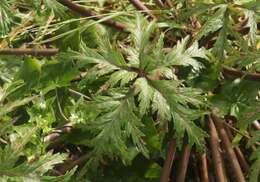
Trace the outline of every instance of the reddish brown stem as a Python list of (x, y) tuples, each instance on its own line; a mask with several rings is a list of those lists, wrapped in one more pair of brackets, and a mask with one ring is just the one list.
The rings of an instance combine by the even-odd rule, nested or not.
[(72, 126), (71, 124), (67, 124), (62, 127), (57, 129), (53, 132), (44, 137), (44, 142), (52, 142), (56, 140), (62, 135), (66, 133), (70, 133), (72, 130)]
[(176, 150), (176, 141), (175, 139), (171, 139), (168, 144), (167, 153), (166, 152), (166, 157), (163, 168), (161, 173), (160, 182), (168, 182), (170, 178), (171, 171), (174, 158)]
[(253, 126), (256, 130), (260, 130), (260, 125), (258, 121), (254, 121), (252, 125), (253, 125)]
[[(98, 16), (93, 12), (81, 6), (75, 4), (69, 0), (56, 0), (60, 3), (65, 6), (78, 15), (84, 17), (89, 17), (93, 16), (94, 21), (95, 20), (99, 20), (103, 18), (102, 16)], [(106, 20), (102, 22), (102, 23), (114, 28), (118, 29), (118, 30), (122, 31), (126, 30), (126, 25), (119, 22), (117, 22), (110, 20)]]
[(208, 171), (207, 155), (207, 153), (203, 153), (200, 157), (200, 181), (203, 182), (209, 182)]
[[(250, 139), (253, 137), (249, 135), (248, 132), (246, 132), (244, 133), (239, 130), (231, 125), (225, 122), (223, 122), (224, 125), (232, 130), (242, 136), (245, 137), (245, 138), (250, 140)], [(256, 145), (260, 145), (260, 142), (255, 142)]]
[(155, 2), (159, 7), (163, 8), (164, 6), (163, 2), (160, 0), (155, 0)]
[(183, 182), (185, 181), (186, 173), (189, 161), (191, 149), (189, 145), (187, 144), (185, 144), (183, 150), (181, 161), (180, 165), (178, 167), (178, 172), (176, 180), (178, 182)]
[(228, 159), (235, 174), (236, 178), (238, 182), (246, 182), (244, 177), (240, 166), (237, 158), (233, 149), (230, 141), (224, 127), (223, 122), (218, 116), (217, 116), (215, 111), (212, 112), (212, 117), (215, 124), (220, 137), (222, 142), (223, 142), (223, 146), (226, 152), (227, 156)]
[[(237, 30), (240, 34), (245, 35), (249, 33), (250, 28), (248, 27), (243, 26), (243, 27), (238, 28)], [(259, 21), (257, 24), (257, 29), (259, 29), (260, 25)], [(246, 22), (247, 22), (247, 21), (246, 20)]]
[(221, 155), (219, 151), (220, 148), (219, 144), (219, 140), (217, 132), (214, 124), (211, 118), (212, 117), (209, 117), (208, 124), (210, 136), (210, 142), (212, 154), (214, 165), (215, 173), (216, 179), (217, 177), (217, 182), (226, 182), (226, 177), (224, 169), (224, 167)]
[(39, 49), (23, 48), (7, 48), (5, 49), (0, 49), (0, 55), (17, 55), (15, 56), (25, 55), (38, 56), (52, 56), (58, 53), (59, 51), (59, 50), (54, 48), (44, 49)]
[[(222, 73), (226, 78), (231, 79), (240, 78), (242, 77), (248, 80), (260, 81), (260, 73), (250, 73), (243, 71), (242, 71), (232, 68), (225, 66), (223, 66), (222, 69)], [(164, 48), (164, 50), (167, 54), (168, 53), (173, 49), (171, 48)]]
[(136, 8), (137, 9), (142, 11), (148, 15), (151, 19), (156, 19), (156, 18), (151, 12), (141, 1), (137, 0), (129, 0)]
[[(246, 174), (249, 174), (250, 170), (250, 167), (244, 156), (242, 152), (238, 146), (235, 146), (234, 149), (235, 153), (242, 168)], [(227, 127), (225, 127), (226, 131), (228, 136), (231, 141), (233, 140), (233, 136), (229, 128)]]
[(236, 69), (225, 66), (224, 67), (223, 65), (222, 70), (223, 75), (229, 78), (233, 78), (232, 79), (236, 78), (240, 78), (242, 77), (249, 80), (260, 81), (260, 73), (248, 73), (244, 71), (236, 70)]
[(171, 8), (173, 7), (173, 5), (171, 1), (172, 0), (167, 0), (165, 1), (167, 5)]
[(64, 165), (60, 167), (58, 171), (62, 174), (64, 174), (69, 170), (70, 170), (76, 166), (81, 164), (86, 161), (89, 157), (89, 154), (84, 154), (86, 155), (83, 155), (75, 160), (71, 161), (68, 161), (63, 164)]

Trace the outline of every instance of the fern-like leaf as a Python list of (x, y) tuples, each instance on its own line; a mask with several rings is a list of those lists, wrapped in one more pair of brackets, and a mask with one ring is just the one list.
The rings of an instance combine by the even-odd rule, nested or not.
[(209, 33), (214, 32), (221, 28), (222, 27), (224, 22), (223, 23), (223, 18), (227, 8), (227, 6), (226, 4), (222, 4), (215, 7), (213, 8), (219, 8), (212, 16), (212, 17), (208, 19), (206, 23), (203, 25), (201, 29), (196, 36), (196, 39), (199, 40), (203, 37), (208, 35)]
[(203, 65), (194, 58), (198, 57), (196, 58), (202, 58), (207, 59), (206, 53), (205, 49), (201, 48), (198, 47), (198, 42), (193, 43), (189, 48), (187, 48), (188, 40), (189, 42), (189, 37), (187, 36), (180, 42), (179, 40), (176, 46), (172, 50), (166, 57), (165, 64), (170, 65), (181, 65), (186, 66), (190, 65), (195, 70), (199, 70), (202, 66)]
[(13, 13), (8, 2), (9, 1), (3, 0), (1, 0), (0, 7), (0, 38), (2, 38), (9, 32), (11, 24), (12, 24)]
[(127, 153), (126, 139), (131, 138), (133, 143), (144, 155), (148, 155), (147, 151), (142, 142), (140, 138), (144, 136), (143, 135), (139, 128), (143, 125), (142, 124), (139, 118), (135, 113), (135, 106), (134, 101), (132, 97), (129, 97), (117, 102), (117, 106), (114, 106), (113, 110), (109, 112), (105, 113), (96, 119), (96, 121), (91, 122), (93, 126), (97, 129), (96, 135), (91, 142), (94, 148), (94, 152), (98, 155), (110, 154), (120, 154), (123, 159), (127, 157)]
[[(173, 121), (177, 139), (179, 140), (184, 137), (186, 131), (189, 139), (189, 145), (197, 144), (196, 145), (199, 149), (203, 149), (203, 139), (207, 136), (206, 132), (205, 132), (194, 123), (194, 120), (200, 117), (206, 113), (202, 110), (199, 110), (199, 107), (203, 105), (203, 98), (198, 90), (194, 89), (184, 88), (179, 88), (180, 84), (176, 81), (158, 80), (160, 81), (154, 81), (151, 83), (156, 90), (165, 98), (170, 109), (170, 115)], [(193, 109), (188, 106), (191, 105), (195, 106), (198, 109)]]
[(255, 46), (257, 41), (257, 18), (256, 18), (257, 16), (254, 11), (250, 10), (246, 10), (245, 12), (245, 16), (248, 20), (247, 21), (246, 27), (249, 27), (249, 40), (251, 44), (251, 45)]
[(153, 88), (149, 85), (147, 80), (144, 78), (138, 78), (135, 83), (136, 88), (136, 92), (139, 93), (138, 98), (139, 102), (140, 114), (143, 115), (147, 112), (150, 107), (151, 101), (153, 100), (154, 92)]

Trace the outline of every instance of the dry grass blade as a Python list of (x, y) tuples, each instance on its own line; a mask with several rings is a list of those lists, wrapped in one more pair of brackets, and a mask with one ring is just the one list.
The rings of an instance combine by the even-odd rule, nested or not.
[(18, 35), (24, 32), (29, 28), (33, 26), (31, 26), (32, 21), (31, 23), (31, 17), (34, 16), (34, 12), (29, 12), (27, 15), (18, 26), (14, 27), (8, 35), (8, 42), (7, 39), (3, 39), (0, 43), (0, 49), (3, 48), (9, 47), (8, 46), (8, 44), (12, 42), (17, 36)]

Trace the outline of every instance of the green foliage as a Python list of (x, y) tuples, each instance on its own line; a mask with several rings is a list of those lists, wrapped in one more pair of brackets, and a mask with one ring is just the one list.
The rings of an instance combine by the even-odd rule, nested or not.
[[(176, 160), (174, 164), (178, 165), (181, 154), (179, 149), (187, 142), (194, 152), (212, 151), (207, 144), (208, 137), (206, 116), (210, 114), (211, 108), (216, 107), (220, 110), (220, 116), (234, 118), (234, 127), (249, 138), (248, 142), (238, 133), (232, 141), (241, 147), (247, 145), (242, 151), (247, 151), (245, 157), (252, 161), (250, 174), (248, 178), (250, 182), (258, 181), (260, 168), (259, 145), (251, 154), (248, 149), (259, 142), (259, 132), (252, 128), (252, 123), (260, 120), (259, 79), (252, 79), (251, 73), (257, 75), (260, 69), (259, 52), (259, 3), (254, 0), (229, 2), (225, 1), (172, 1), (172, 8), (169, 4), (162, 9), (152, 1), (144, 1), (146, 5), (157, 18), (152, 20), (144, 16), (145, 12), (137, 12), (129, 1), (71, 1), (79, 6), (92, 12), (98, 16), (80, 17), (82, 10), (73, 10), (56, 0), (1, 0), (0, 8), (0, 181), (127, 181), (148, 182), (159, 181), (169, 139), (175, 138), (177, 142)], [(28, 47), (34, 49), (59, 48), (59, 54), (52, 56), (14, 56), (1, 55), (1, 48)], [(122, 31), (114, 28), (109, 20), (123, 23), (126, 28)], [(230, 75), (223, 70), (229, 66), (239, 71), (236, 75)], [(194, 180), (194, 175), (189, 170), (186, 180)], [(193, 168), (195, 154), (190, 161), (189, 169)], [(240, 70), (247, 74), (241, 76)]]
[(181, 42), (178, 42), (176, 47), (174, 47), (172, 51), (166, 56), (166, 60), (164, 61), (167, 65), (169, 64), (174, 65), (193, 66), (191, 67), (195, 70), (199, 70), (202, 66), (202, 64), (194, 58), (202, 58), (207, 59), (206, 53), (205, 49), (201, 48), (198, 47), (198, 42), (194, 42), (189, 48), (187, 48), (188, 40), (189, 42), (189, 37), (185, 37)]
[(14, 15), (12, 12), (12, 11), (9, 4), (8, 0), (3, 0), (2, 2), (1, 0), (0, 9), (0, 38), (4, 38), (7, 34), (9, 32), (10, 28), (11, 25), (13, 20), (12, 19)]
[(213, 8), (213, 10), (217, 9), (216, 11), (207, 21), (203, 26), (200, 31), (196, 36), (196, 37), (198, 40), (202, 38), (203, 36), (207, 36), (208, 34), (216, 31), (221, 28), (224, 24), (224, 18), (227, 7), (226, 3), (221, 5), (219, 5)]
[[(201, 149), (203, 138), (207, 135), (203, 131), (194, 124), (193, 121), (206, 113), (204, 111), (195, 111), (204, 105), (202, 93), (195, 89), (185, 88), (179, 81), (175, 81), (174, 73), (167, 78), (173, 81), (154, 81), (156, 74), (166, 75), (165, 71), (171, 71), (170, 67), (175, 65), (192, 66), (192, 69), (197, 70), (203, 65), (194, 58), (202, 58), (207, 59), (204, 49), (199, 49), (196, 42), (187, 49), (188, 36), (176, 45), (168, 54), (160, 53), (162, 55), (161, 62), (156, 64), (157, 52), (150, 47), (149, 50), (145, 50), (149, 45), (148, 35), (150, 35), (153, 28), (154, 23), (148, 23), (139, 16), (137, 16), (137, 23), (134, 34), (134, 44), (135, 49), (130, 54), (134, 52), (139, 56), (133, 59), (129, 57), (126, 61), (119, 52), (112, 49), (112, 46), (106, 38), (101, 39), (99, 49), (101, 54), (85, 47), (83, 50), (85, 55), (81, 55), (81, 53), (76, 53), (76, 57), (86, 64), (94, 64), (104, 70), (106, 74), (113, 72), (105, 85), (104, 91), (108, 91), (109, 87), (117, 87), (117, 83), (121, 80), (121, 87), (126, 85), (131, 93), (133, 88), (138, 95), (140, 116), (147, 114), (150, 108), (153, 107), (153, 113), (157, 112), (162, 123), (168, 120), (173, 120), (176, 131), (177, 138), (181, 141), (186, 131), (190, 139), (190, 145), (197, 144)], [(114, 135), (120, 133), (119, 129), (123, 126), (112, 126), (103, 126), (108, 132), (102, 131), (100, 132), (103, 136), (110, 140), (107, 132), (113, 133), (113, 138), (118, 138), (117, 141), (122, 137)], [(134, 132), (130, 135), (137, 138), (132, 140), (140, 149), (142, 145), (136, 142), (142, 139), (139, 131), (134, 129), (139, 127), (135, 126), (128, 126), (129, 132)], [(138, 116), (134, 116), (130, 108), (134, 106), (133, 102), (124, 109), (131, 113), (125, 113), (129, 117), (129, 125), (131, 120), (136, 123)], [(116, 108), (115, 111), (104, 116), (107, 119), (114, 117), (113, 122), (117, 117), (120, 121), (121, 116), (113, 115), (119, 112)], [(119, 152), (123, 147), (123, 142), (111, 142), (118, 145)], [(195, 106), (194, 111), (191, 110), (189, 104)], [(158, 50), (160, 45), (157, 45), (154, 49), (160, 51), (164, 50)], [(158, 44), (162, 44), (162, 35)], [(144, 54), (145, 51), (149, 51), (151, 55), (146, 53)], [(120, 113), (124, 113), (121, 109), (119, 105)], [(101, 119), (105, 124), (106, 123), (103, 118)], [(123, 121), (119, 122), (124, 126)], [(100, 144), (103, 147), (108, 145)], [(94, 140), (94, 143), (100, 143)], [(141, 78), (134, 79), (138, 76)], [(129, 82), (133, 80), (134, 83)]]
[(256, 45), (257, 37), (257, 18), (256, 18), (257, 16), (254, 11), (250, 10), (246, 10), (245, 13), (245, 17), (247, 18), (247, 22), (246, 26), (249, 27), (249, 38), (250, 42), (252, 45)]
[[(256, 149), (250, 157), (250, 159), (253, 163), (251, 167), (251, 174), (249, 180), (250, 182), (254, 182), (258, 180), (259, 173), (260, 169), (260, 165), (259, 156), (260, 152), (259, 148)], [(252, 137), (248, 142), (247, 146), (249, 147), (253, 145), (255, 142), (259, 142), (260, 140), (260, 131), (259, 130), (252, 133)]]
[(260, 152), (258, 147), (258, 150), (257, 150), (252, 154), (250, 159), (253, 160), (254, 160), (254, 162), (252, 166), (251, 167), (251, 173), (249, 181), (252, 182), (254, 182), (258, 180), (259, 173), (260, 169), (260, 167), (259, 162), (260, 164), (259, 157)]

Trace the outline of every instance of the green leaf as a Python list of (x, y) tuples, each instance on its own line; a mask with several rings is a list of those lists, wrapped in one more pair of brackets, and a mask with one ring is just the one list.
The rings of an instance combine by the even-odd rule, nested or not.
[(246, 52), (242, 54), (244, 55), (238, 55), (241, 53), (238, 51), (234, 51), (230, 57), (225, 60), (226, 63), (230, 65), (238, 65), (238, 67), (242, 69), (247, 68), (249, 72), (250, 71), (260, 71), (260, 50), (254, 50), (252, 51), (244, 51)]
[(186, 49), (189, 39), (188, 35), (187, 37), (186, 37), (180, 41), (178, 41), (176, 47), (174, 47), (170, 53), (168, 53), (165, 59), (164, 63), (167, 65), (182, 65), (187, 66), (191, 65), (194, 70), (199, 70), (202, 66), (202, 64), (194, 58), (202, 58), (207, 59), (206, 52), (204, 48), (199, 48), (198, 46), (198, 42), (194, 42), (188, 49)]
[(3, 106), (1, 106), (0, 111), (0, 116), (2, 116), (9, 113), (10, 112), (11, 112), (17, 108), (17, 107), (22, 106), (30, 102), (36, 98), (36, 96), (32, 96), (32, 97), (23, 98), (22, 100), (11, 101), (6, 104)]
[(178, 141), (180, 142), (185, 137), (185, 133), (187, 133), (188, 138), (188, 142), (191, 147), (195, 143), (198, 150), (202, 150), (205, 146), (204, 145), (205, 136), (206, 138), (208, 136), (206, 132), (194, 123), (194, 121), (191, 121), (190, 117), (193, 118), (197, 116), (198, 118), (198, 114), (202, 115), (207, 113), (203, 112), (191, 111), (185, 108), (180, 106), (178, 109), (179, 111), (172, 112), (172, 117), (174, 125), (174, 128), (176, 132), (175, 135)]
[(156, 27), (156, 26), (155, 22), (151, 22), (149, 23), (142, 15), (138, 14), (136, 14), (136, 19), (135, 24), (130, 27), (130, 32), (131, 30), (134, 41), (136, 50), (138, 53), (139, 64), (139, 68), (144, 69), (146, 68), (149, 63), (149, 58), (148, 53), (151, 52), (150, 46), (151, 47), (150, 41), (151, 33), (153, 33)]
[(237, 117), (238, 121), (238, 125), (244, 129), (251, 123), (255, 120), (259, 119), (259, 106), (260, 102), (256, 99), (260, 85), (254, 81), (242, 80), (238, 78), (239, 79), (237, 79), (233, 81), (225, 81), (223, 85), (222, 86), (222, 90), (219, 94), (215, 95), (210, 99), (212, 103), (215, 107), (218, 107), (221, 112), (222, 116), (228, 114)]
[(140, 110), (140, 114), (142, 115), (146, 114), (149, 108), (150, 108), (150, 104), (153, 98), (154, 92), (153, 88), (149, 86), (149, 85), (146, 79), (144, 78), (138, 78), (135, 83), (136, 88), (136, 92), (139, 93), (138, 98)]
[(158, 130), (161, 130), (157, 128), (158, 124), (157, 126), (156, 120), (155, 122), (151, 117), (145, 116), (142, 120), (142, 121), (145, 126), (145, 127), (142, 128), (142, 131), (145, 135), (144, 139), (146, 143), (146, 146), (149, 151), (151, 156), (157, 155), (162, 153), (161, 152), (161, 151), (163, 147), (163, 140), (165, 135)]
[(10, 6), (8, 1), (6, 0), (2, 0), (0, 4), (0, 38), (4, 38), (6, 36), (10, 29), (10, 27), (13, 21), (13, 14), (15, 13), (11, 11), (13, 11)]
[(143, 125), (135, 112), (136, 109), (133, 100), (133, 98), (129, 97), (119, 102), (117, 106), (111, 112), (105, 113), (96, 119), (92, 124), (97, 129), (95, 138), (91, 142), (94, 147), (94, 152), (98, 155), (110, 154), (115, 154), (119, 153), (123, 158), (127, 158), (127, 147), (125, 142), (127, 138), (131, 137), (133, 143), (137, 148), (140, 151), (145, 155), (148, 155), (145, 147), (141, 141), (141, 137), (143, 137), (143, 135), (139, 128)]
[(228, 23), (227, 17), (225, 14), (223, 18), (224, 19), (223, 22), (223, 26), (220, 31), (217, 39), (214, 45), (213, 50), (213, 51), (216, 55), (219, 60), (222, 61), (224, 57), (224, 52), (227, 39), (227, 21)]
[(52, 60), (42, 66), (42, 73), (39, 81), (40, 83), (37, 89), (43, 91), (41, 92), (46, 93), (49, 91), (54, 89), (58, 87), (68, 86), (69, 85), (71, 80), (75, 78), (78, 74), (79, 73), (78, 69), (74, 66), (73, 65), (72, 61), (63, 61)]
[(245, 10), (245, 16), (248, 20), (247, 19), (247, 24), (244, 26), (249, 27), (249, 39), (252, 46), (255, 46), (257, 41), (257, 20), (256, 18), (257, 16), (254, 11), (249, 10)]
[[(170, 108), (170, 113), (172, 120), (174, 124), (174, 128), (176, 132), (176, 136), (179, 141), (184, 137), (185, 132), (187, 132), (189, 143), (191, 145), (195, 144), (201, 150), (204, 146), (204, 139), (207, 135), (205, 131), (204, 131), (194, 123), (194, 120), (202, 116), (207, 113), (204, 111), (198, 108), (204, 105), (203, 98), (200, 91), (196, 89), (181, 87), (179, 87), (180, 82), (174, 81), (158, 80), (160, 81), (154, 81), (151, 83), (156, 90), (167, 100), (167, 104)], [(192, 105), (198, 109), (193, 109), (188, 106)]]
[(156, 91), (155, 90), (152, 102), (152, 109), (153, 113), (156, 113), (157, 111), (158, 119), (161, 121), (165, 121), (170, 120), (171, 117), (170, 112), (170, 108), (167, 102), (166, 98), (164, 98), (162, 94), (160, 92)]
[(133, 72), (129, 72), (125, 70), (120, 70), (118, 71), (117, 71), (112, 74), (111, 75), (109, 80), (108, 80), (106, 85), (112, 87), (116, 85), (117, 83), (121, 81), (120, 85), (121, 87), (124, 86), (137, 77), (137, 73)]
[(258, 131), (253, 131), (250, 133), (252, 137), (248, 140), (247, 147), (249, 147), (253, 146), (256, 142), (260, 142), (260, 130), (256, 130)]
[(35, 86), (39, 82), (41, 71), (41, 65), (39, 61), (35, 58), (31, 58), (27, 57), (24, 61), (18, 74), (17, 80), (18, 79), (20, 79), (24, 81), (25, 83), (27, 88), (29, 89)]
[(202, 27), (201, 29), (196, 36), (196, 40), (200, 40), (203, 36), (207, 36), (209, 33), (214, 32), (221, 28), (223, 26), (224, 22), (224, 15), (226, 11), (227, 7), (226, 3), (215, 7), (214, 8), (214, 9), (217, 8), (219, 9), (214, 13), (216, 14), (211, 15), (211, 16)]
[(46, 6), (47, 9), (53, 12), (54, 12), (55, 15), (61, 18), (65, 18), (64, 19), (68, 17), (68, 14), (66, 12), (67, 8), (66, 8), (59, 3), (55, 0), (44, 0), (44, 2)]
[(126, 66), (126, 63), (122, 54), (114, 48), (112, 46), (110, 42), (109, 37), (108, 35), (104, 35), (99, 37), (99, 49), (101, 53), (105, 60), (111, 64), (119, 67), (122, 66)]
[(145, 178), (153, 179), (156, 178), (154, 179), (159, 179), (161, 174), (161, 166), (156, 163), (152, 163), (148, 168), (145, 174)]
[(101, 45), (100, 46), (100, 53), (101, 51), (100, 55), (96, 50), (88, 48), (83, 42), (81, 45), (81, 52), (72, 52), (72, 57), (79, 60), (80, 62), (78, 67), (82, 67), (89, 64), (96, 64), (97, 68), (101, 71), (106, 73), (103, 74), (106, 74), (114, 71), (120, 69), (121, 66), (125, 66), (125, 61), (121, 53), (118, 52), (111, 48), (111, 43), (110, 45), (109, 40), (100, 40), (100, 42), (98, 42), (103, 44)]
[(260, 150), (259, 146), (255, 152), (254, 150), (254, 153), (250, 156), (250, 160), (254, 161), (250, 168), (251, 169), (250, 173), (249, 182), (257, 182), (259, 178), (260, 172), (260, 157), (259, 159), (260, 154)]
[[(12, 180), (20, 179), (17, 181), (27, 181), (30, 179), (37, 180), (35, 181), (40, 181), (41, 177), (45, 174), (51, 169), (53, 169), (54, 165), (61, 163), (66, 159), (67, 155), (63, 154), (56, 154), (48, 153), (39, 157), (36, 161), (29, 163), (29, 161), (25, 161), (17, 166), (16, 167), (14, 162), (18, 162), (19, 159), (18, 156), (11, 158), (3, 153), (8, 151), (8, 150), (7, 146), (4, 150), (0, 149), (1, 160), (9, 160), (11, 163), (10, 159), (13, 160), (12, 165), (7, 168), (3, 166), (0, 165), (0, 173), (5, 177), (3, 178), (14, 179)], [(42, 179), (48, 179), (47, 175)], [(16, 154), (9, 153), (10, 156), (10, 154), (14, 155)], [(3, 162), (7, 162), (9, 161), (5, 161)], [(1, 176), (0, 179), (2, 178), (3, 179)]]
[(77, 170), (77, 166), (75, 167), (71, 170), (67, 171), (66, 174), (59, 176), (43, 176), (41, 177), (41, 181), (46, 182), (58, 182), (62, 181), (65, 182), (69, 182), (73, 179), (73, 175), (76, 171)]
[(53, 154), (49, 152), (43, 156), (39, 157), (41, 158), (36, 162), (32, 164), (31, 169), (32, 170), (34, 170), (40, 173), (41, 174), (43, 174), (47, 172), (51, 169), (53, 169), (53, 168), (56, 164), (63, 163), (63, 162), (67, 157), (67, 155), (65, 154), (61, 154), (59, 153)]

